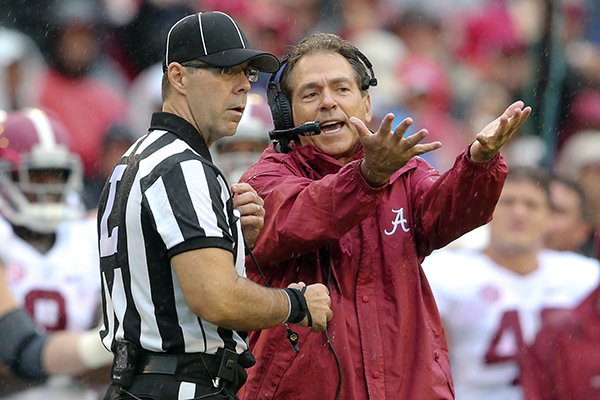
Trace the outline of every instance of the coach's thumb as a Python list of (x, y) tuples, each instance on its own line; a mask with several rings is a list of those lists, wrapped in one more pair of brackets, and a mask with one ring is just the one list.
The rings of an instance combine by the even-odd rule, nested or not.
[(363, 140), (370, 136), (372, 134), (371, 133), (365, 124), (362, 120), (356, 117), (352, 117), (348, 120), (356, 127), (357, 131), (360, 139)]

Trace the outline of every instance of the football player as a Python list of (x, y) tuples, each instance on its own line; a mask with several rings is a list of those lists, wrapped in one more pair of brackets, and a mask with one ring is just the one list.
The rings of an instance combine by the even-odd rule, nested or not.
[[(0, 117), (0, 241), (0, 260), (4, 265), (7, 280), (14, 296), (23, 308), (28, 312), (38, 328), (46, 332), (68, 331), (73, 332), (84, 332), (97, 326), (99, 320), (100, 286), (95, 218), (85, 214), (79, 195), (82, 184), (82, 167), (78, 156), (69, 149), (68, 140), (69, 136), (64, 127), (56, 118), (38, 109), (23, 109)], [(70, 383), (66, 385), (53, 385), (56, 379), (48, 383), (56, 389), (76, 390), (81, 399), (82, 391)], [(50, 389), (45, 387), (42, 393), (49, 393)]]
[(456, 390), (456, 398), (463, 400), (519, 400), (523, 398), (520, 378), (523, 350), (532, 343), (543, 320), (559, 310), (573, 307), (598, 285), (600, 270), (597, 260), (572, 253), (544, 249), (544, 240), (551, 218), (549, 178), (543, 171), (527, 167), (517, 167), (510, 170), (489, 226), (489, 242), (483, 251), (466, 250), (440, 250), (427, 257), (423, 265), (434, 294), (448, 338), (452, 369)]

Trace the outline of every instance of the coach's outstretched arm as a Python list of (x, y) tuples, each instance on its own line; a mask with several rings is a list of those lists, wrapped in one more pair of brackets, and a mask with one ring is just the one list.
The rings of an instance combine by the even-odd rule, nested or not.
[[(360, 119), (354, 117), (349, 120), (356, 127), (365, 152), (364, 158), (361, 164), (361, 173), (370, 185), (374, 187), (379, 187), (386, 183), (395, 172), (406, 164), (413, 157), (433, 151), (442, 146), (441, 142), (421, 143), (421, 141), (427, 137), (428, 133), (425, 128), (407, 137), (403, 137), (413, 122), (411, 118), (405, 118), (392, 133), (393, 114), (387, 114), (381, 123), (378, 131), (372, 134)], [(503, 114), (487, 125), (476, 135), (476, 139), (470, 146), (470, 159), (477, 163), (485, 163), (490, 161), (513, 136), (527, 119), (532, 111), (530, 106), (525, 107), (523, 101), (517, 101), (506, 108)]]

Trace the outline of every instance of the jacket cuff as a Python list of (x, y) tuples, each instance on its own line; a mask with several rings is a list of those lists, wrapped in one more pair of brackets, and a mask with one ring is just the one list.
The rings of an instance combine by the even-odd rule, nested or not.
[(504, 158), (500, 151), (491, 159), (487, 162), (483, 163), (478, 163), (472, 160), (470, 156), (470, 150), (472, 143), (467, 146), (467, 147), (459, 157), (465, 158), (468, 160), (467, 164), (473, 168), (478, 169), (488, 170), (496, 167), (500, 163), (504, 163)]
[(386, 183), (381, 186), (377, 187), (372, 187), (366, 180), (362, 174), (360, 170), (360, 166), (362, 159), (358, 160), (355, 160), (347, 164), (344, 168), (350, 168), (351, 173), (354, 181), (358, 182), (361, 189), (367, 194), (371, 194), (375, 195), (378, 194), (386, 189), (390, 183), (389, 178)]

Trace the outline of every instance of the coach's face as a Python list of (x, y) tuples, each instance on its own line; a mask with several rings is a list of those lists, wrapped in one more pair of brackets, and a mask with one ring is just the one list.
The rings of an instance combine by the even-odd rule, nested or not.
[(251, 85), (242, 68), (235, 68), (236, 73), (223, 74), (220, 69), (201, 69), (189, 67), (185, 69), (189, 72), (188, 81), (188, 89), (186, 93), (186, 100), (195, 126), (200, 130), (209, 146), (217, 139), (235, 134), (238, 125), (246, 105), (247, 97)]
[(356, 82), (353, 68), (347, 60), (338, 53), (328, 52), (318, 52), (302, 57), (294, 67), (290, 76), (291, 99), (294, 123), (298, 125), (305, 122), (315, 120), (321, 123), (321, 134), (307, 137), (301, 137), (300, 142), (304, 145), (310, 144), (317, 147), (327, 154), (335, 158), (344, 164), (351, 160), (359, 145), (359, 138), (357, 130), (348, 120), (353, 116), (359, 118), (367, 124), (372, 118), (369, 94), (363, 95)]

